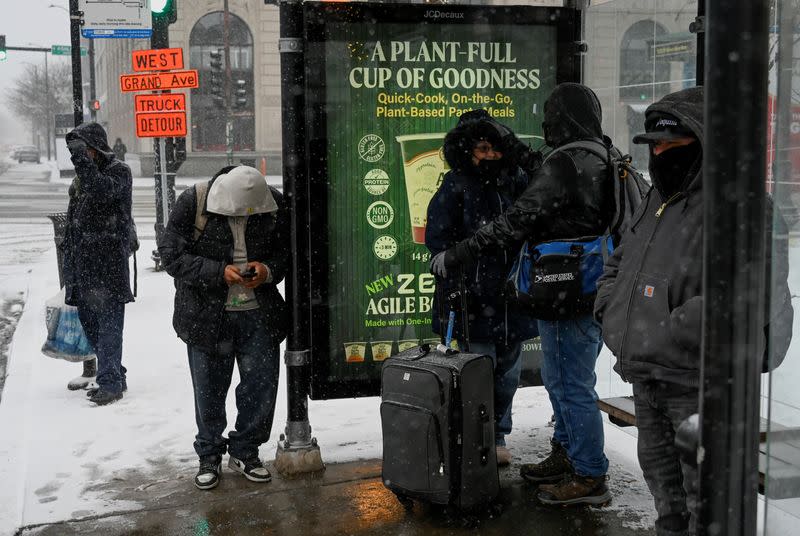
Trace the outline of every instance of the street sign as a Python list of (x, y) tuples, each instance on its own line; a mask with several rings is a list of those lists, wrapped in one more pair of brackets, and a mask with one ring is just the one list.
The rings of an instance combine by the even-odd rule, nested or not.
[(134, 50), (132, 54), (133, 69), (135, 72), (152, 71), (160, 71), (179, 70), (184, 68), (183, 53), (182, 48), (170, 48), (166, 49), (144, 50)]
[(172, 93), (170, 94), (140, 94), (134, 96), (135, 110), (136, 114), (143, 113), (154, 113), (186, 111), (186, 98), (185, 94), (179, 93)]
[(171, 72), (148, 74), (129, 74), (120, 76), (120, 87), (122, 92), (149, 91), (188, 88), (195, 88), (199, 87), (199, 78), (197, 70), (184, 70)]
[[(56, 55), (67, 55), (67, 56), (71, 55), (71, 45), (51, 45), (51, 54)], [(80, 47), (80, 56), (87, 56), (87, 49), (84, 47)]]
[(70, 113), (66, 114), (54, 114), (54, 128), (56, 136), (64, 136), (75, 127), (74, 120), (74, 114)]
[(153, 113), (137, 113), (135, 117), (137, 137), (185, 137), (187, 134), (187, 129), (186, 112), (179, 112)]
[(150, 0), (79, 0), (79, 9), (83, 14), (81, 34), (85, 38), (149, 38), (152, 34), (152, 19), (150, 7)]

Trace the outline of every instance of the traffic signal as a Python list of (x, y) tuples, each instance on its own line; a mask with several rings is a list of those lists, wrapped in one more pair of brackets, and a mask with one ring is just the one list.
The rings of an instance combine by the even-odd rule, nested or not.
[(177, 0), (151, 0), (151, 8), (152, 16), (154, 21), (162, 21), (171, 24), (176, 22), (177, 18), (177, 5), (176, 7)]
[(217, 50), (209, 52), (210, 58), (210, 65), (211, 69), (210, 78), (210, 91), (214, 104), (220, 107), (225, 107), (225, 100), (223, 94), (222, 50)]
[(234, 92), (234, 100), (233, 104), (235, 108), (244, 108), (247, 104), (247, 98), (246, 81), (239, 78), (236, 82), (236, 88)]
[(0, 61), (4, 61), (7, 59), (6, 40), (6, 36), (4, 35), (0, 35)]

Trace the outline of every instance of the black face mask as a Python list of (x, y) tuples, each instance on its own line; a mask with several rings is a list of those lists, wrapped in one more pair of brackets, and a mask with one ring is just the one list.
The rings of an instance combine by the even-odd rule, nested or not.
[(664, 200), (679, 192), (685, 185), (690, 171), (702, 153), (700, 143), (696, 141), (688, 145), (671, 148), (658, 155), (654, 155), (651, 150), (649, 165), (649, 171), (654, 185)]
[(552, 133), (550, 125), (546, 122), (542, 122), (542, 130), (545, 143), (548, 146), (553, 147)]
[(477, 166), (479, 174), (484, 177), (493, 178), (499, 177), (505, 166), (504, 162), (501, 160), (491, 160), (485, 159), (479, 161)]

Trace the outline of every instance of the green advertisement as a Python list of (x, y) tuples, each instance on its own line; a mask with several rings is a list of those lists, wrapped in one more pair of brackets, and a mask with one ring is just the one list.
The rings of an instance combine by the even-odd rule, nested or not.
[(360, 24), (349, 21), (330, 21), (325, 25), (324, 74), (325, 101), (327, 269), (319, 275), (326, 278), (326, 333), (316, 333), (326, 339), (328, 381), (377, 382), (382, 362), (389, 356), (426, 341), (439, 342), (431, 327), (435, 280), (429, 272), (430, 254), (424, 243), (427, 207), (448, 169), (442, 153), (443, 138), (464, 112), (482, 107), (534, 147), (540, 146), (543, 103), (557, 82), (557, 26), (550, 24), (516, 24), (509, 20), (464, 25), (444, 16), (423, 23), (395, 22)]

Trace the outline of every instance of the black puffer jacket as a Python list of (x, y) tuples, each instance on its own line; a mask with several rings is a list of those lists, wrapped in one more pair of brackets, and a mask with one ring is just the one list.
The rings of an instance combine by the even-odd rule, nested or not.
[[(210, 351), (214, 350), (220, 336), (219, 331), (229, 288), (223, 277), (225, 266), (233, 263), (233, 236), (226, 216), (206, 212), (208, 219), (204, 230), (195, 243), (193, 238), (197, 198), (195, 188), (188, 188), (177, 199), (158, 250), (166, 270), (175, 280), (176, 289), (173, 322), (177, 335), (186, 343)], [(288, 217), (282, 196), (276, 189), (270, 189), (279, 207), (277, 212), (248, 216), (245, 237), (248, 261), (257, 261), (269, 266), (273, 280), (255, 288), (255, 294), (272, 336), (281, 342), (287, 333), (287, 307), (276, 286), (285, 278), (289, 260), (289, 230)]]
[(131, 290), (128, 260), (130, 251), (128, 238), (131, 229), (132, 181), (130, 167), (116, 159), (108, 144), (104, 129), (96, 123), (87, 123), (78, 126), (66, 136), (66, 140), (81, 139), (91, 148), (97, 151), (97, 163), (83, 150), (71, 156), (76, 172), (76, 178), (71, 186), (64, 240), (60, 246), (62, 253), (66, 303), (76, 305), (79, 297), (116, 300), (124, 303), (134, 301)]
[[(458, 246), (467, 249), (471, 257), (477, 257), (484, 249), (492, 247), (509, 247), (524, 240), (534, 244), (549, 240), (601, 235), (606, 231), (614, 214), (613, 186), (606, 163), (597, 156), (583, 149), (575, 148), (558, 152), (546, 161), (532, 176), (526, 189), (508, 210), (480, 229), (470, 238)], [(545, 104), (545, 137), (547, 144), (554, 148), (582, 139), (602, 139), (600, 102), (590, 88), (577, 84), (567, 83), (558, 85)], [(605, 138), (606, 145), (610, 146), (611, 141)]]
[[(698, 162), (688, 173), (676, 194), (664, 200), (659, 192), (665, 188), (656, 182), (634, 217), (634, 223), (612, 255), (598, 284), (595, 315), (602, 323), (604, 341), (618, 359), (614, 368), (626, 382), (657, 380), (695, 387), (699, 386), (702, 329), (703, 235), (703, 204), (702, 171)], [(775, 241), (766, 273), (774, 279), (771, 311), (766, 315), (773, 329), (774, 355), (782, 360), (790, 341), (793, 312), (787, 283), (788, 259), (786, 238)], [(682, 126), (691, 129), (701, 144), (703, 139), (703, 87), (696, 87), (673, 93), (648, 107), (646, 114), (667, 113), (678, 118)], [(767, 200), (767, 228), (772, 231), (772, 203)], [(788, 236), (782, 219), (778, 218), (779, 236)], [(766, 243), (773, 245), (770, 231)]]
[[(493, 119), (472, 111), (470, 117), (463, 116), (456, 128), (450, 131), (446, 137), (443, 150), (451, 170), (445, 176), (443, 182), (428, 206), (425, 243), (433, 255), (449, 248), (471, 235), (482, 226), (504, 212), (527, 186), (527, 178), (518, 167), (499, 166), (496, 173), (483, 172), (472, 163), (472, 149), (475, 139), (491, 136), (492, 129), (485, 124)], [(535, 320), (517, 309), (517, 305), (505, 296), (505, 281), (521, 244), (517, 243), (506, 248), (488, 247), (473, 262), (463, 266), (468, 291), (470, 340), (485, 342), (502, 341), (510, 345), (538, 336)], [(437, 290), (432, 311), (433, 332), (441, 333), (439, 313), (441, 297), (459, 288), (459, 271), (445, 280), (437, 280)], [(463, 338), (462, 317), (459, 313), (455, 318), (454, 339)], [(446, 312), (450, 304), (444, 303)]]

